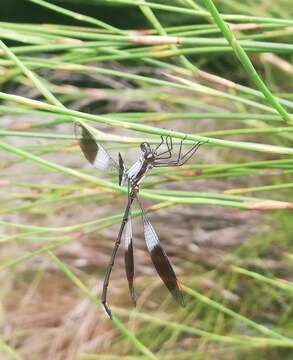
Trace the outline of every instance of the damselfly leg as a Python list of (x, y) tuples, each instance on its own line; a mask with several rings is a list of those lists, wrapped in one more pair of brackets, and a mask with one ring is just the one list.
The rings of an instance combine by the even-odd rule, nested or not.
[[(167, 150), (162, 152), (158, 154), (157, 152), (158, 146), (155, 150), (156, 156), (157, 161), (159, 159), (161, 160), (166, 159), (170, 159), (172, 157), (172, 153), (173, 145), (171, 136), (166, 136), (164, 141), (164, 137), (162, 135), (163, 144), (165, 140), (165, 142), (167, 147)], [(167, 156), (163, 157), (162, 156), (164, 155), (167, 154)], [(161, 147), (162, 143), (162, 141), (160, 144)]]
[(202, 142), (196, 142), (188, 151), (183, 154), (182, 153), (182, 149), (183, 143), (185, 139), (184, 139), (180, 142), (180, 146), (177, 158), (176, 160), (171, 160), (165, 161), (165, 159), (162, 159), (158, 158), (155, 160), (154, 167), (160, 167), (177, 166), (181, 166), (185, 164), (194, 154), (202, 144), (205, 144)]

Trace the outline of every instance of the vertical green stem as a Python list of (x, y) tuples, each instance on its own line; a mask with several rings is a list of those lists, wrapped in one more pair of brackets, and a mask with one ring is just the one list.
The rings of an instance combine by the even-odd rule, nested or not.
[(288, 113), (285, 109), (274, 96), (261, 79), (258, 74), (251, 62), (248, 56), (244, 50), (238, 42), (233, 32), (222, 18), (212, 0), (203, 0), (213, 19), (216, 24), (230, 45), (250, 78), (255, 84), (259, 90), (263, 93), (268, 102), (282, 117), (286, 122), (290, 123), (290, 117)]

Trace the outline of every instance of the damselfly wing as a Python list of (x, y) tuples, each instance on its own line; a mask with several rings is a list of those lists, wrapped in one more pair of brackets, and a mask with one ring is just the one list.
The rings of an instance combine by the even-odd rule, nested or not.
[(124, 243), (125, 251), (124, 255), (125, 263), (126, 274), (128, 282), (130, 295), (134, 306), (136, 306), (136, 293), (134, 287), (134, 264), (133, 243), (132, 223), (131, 218), (131, 212), (129, 212), (129, 216), (124, 230)]
[(144, 231), (144, 235), (146, 243), (146, 246), (150, 254), (152, 261), (157, 272), (164, 283), (174, 298), (180, 305), (184, 306), (184, 300), (180, 286), (175, 273), (169, 260), (166, 254), (156, 233), (154, 228), (150, 222), (144, 210), (140, 201), (139, 202), (142, 216)]
[[(119, 165), (116, 162), (109, 154), (101, 144), (96, 141), (92, 133), (84, 126), (80, 123), (76, 123), (76, 134), (78, 128), (81, 129), (79, 144), (82, 151), (87, 160), (97, 169), (103, 171), (111, 169), (119, 169)], [(123, 159), (121, 163), (123, 164)]]

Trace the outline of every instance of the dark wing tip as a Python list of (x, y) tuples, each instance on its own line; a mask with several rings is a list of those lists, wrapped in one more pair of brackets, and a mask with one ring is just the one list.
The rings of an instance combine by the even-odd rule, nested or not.
[(119, 162), (119, 185), (121, 186), (123, 180), (123, 176), (125, 171), (124, 162), (120, 152), (119, 152), (118, 156)]
[(112, 313), (107, 303), (106, 302), (102, 302), (102, 307), (107, 317), (109, 317), (110, 320), (114, 320), (113, 319)]
[(124, 258), (125, 262), (126, 277), (127, 277), (129, 287), (130, 297), (135, 308), (136, 306), (137, 296), (133, 285), (134, 281), (134, 262), (133, 251), (132, 234), (130, 240), (128, 247), (125, 250)]
[(176, 293), (176, 296), (173, 295), (173, 296), (176, 300), (179, 305), (183, 307), (185, 307), (186, 306), (183, 294), (179, 281), (176, 278), (177, 285), (177, 289), (178, 289)]
[[(87, 160), (92, 164), (93, 164), (96, 158), (98, 151), (98, 146), (93, 136), (89, 131), (89, 130), (84, 127), (81, 123), (76, 123), (75, 129), (76, 135), (77, 136), (81, 139), (79, 139), (79, 144), (82, 151)], [(78, 136), (77, 131), (77, 125), (81, 130), (81, 134)]]
[(160, 244), (156, 244), (150, 252), (151, 258), (156, 269), (160, 277), (178, 304), (184, 307), (185, 306), (183, 294), (178, 281), (175, 273), (172, 267), (166, 254)]

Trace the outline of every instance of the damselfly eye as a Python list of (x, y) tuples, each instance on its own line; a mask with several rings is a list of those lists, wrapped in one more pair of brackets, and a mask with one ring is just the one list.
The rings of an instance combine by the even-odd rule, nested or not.
[(142, 152), (146, 154), (150, 153), (151, 151), (151, 149), (149, 143), (145, 142), (141, 144), (140, 147)]
[(141, 143), (140, 148), (142, 152), (146, 152), (147, 147), (147, 143), (143, 142), (145, 143)]

